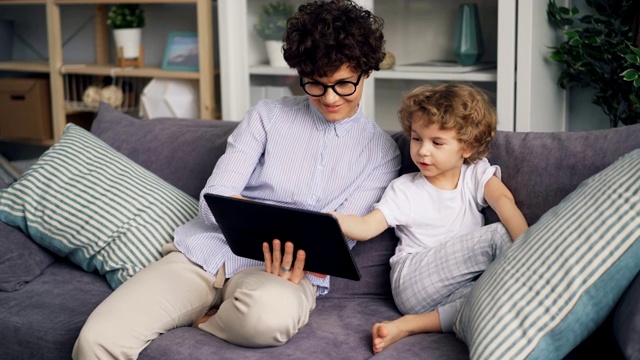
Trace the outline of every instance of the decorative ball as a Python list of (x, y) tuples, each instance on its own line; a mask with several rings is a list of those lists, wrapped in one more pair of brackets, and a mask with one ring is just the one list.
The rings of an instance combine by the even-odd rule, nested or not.
[(395, 64), (395, 56), (392, 52), (388, 51), (387, 50), (385, 58), (383, 60), (380, 64), (380, 69), (386, 70), (387, 69), (391, 69)]
[(83, 94), (83, 103), (88, 107), (92, 109), (97, 108), (101, 100), (101, 89), (97, 86), (92, 85), (92, 86), (87, 87)]
[(105, 102), (115, 108), (117, 108), (121, 106), (123, 102), (123, 91), (118, 87), (114, 85), (110, 85), (105, 87), (101, 91), (101, 101)]

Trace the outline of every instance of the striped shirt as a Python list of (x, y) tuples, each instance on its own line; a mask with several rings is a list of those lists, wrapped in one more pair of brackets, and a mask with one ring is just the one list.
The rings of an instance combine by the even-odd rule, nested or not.
[[(218, 161), (200, 196), (200, 215), (176, 229), (174, 244), (190, 260), (200, 265), (211, 275), (215, 275), (224, 263), (226, 276), (230, 277), (240, 270), (253, 266), (263, 266), (263, 262), (236, 256), (232, 253), (203, 198), (203, 194), (210, 193), (225, 195), (239, 194), (249, 199), (321, 212), (337, 210), (344, 213), (362, 215), (372, 210), (372, 205), (379, 200), (387, 185), (397, 176), (400, 163), (399, 151), (393, 139), (362, 113), (361, 108), (350, 118), (337, 122), (328, 122), (306, 96), (285, 98), (278, 100), (264, 100), (251, 108), (228, 139), (226, 152)], [(329, 277), (321, 278), (307, 275), (313, 284), (318, 286), (318, 295), (326, 294), (329, 289)], [(355, 244), (354, 240), (348, 239), (350, 248)]]

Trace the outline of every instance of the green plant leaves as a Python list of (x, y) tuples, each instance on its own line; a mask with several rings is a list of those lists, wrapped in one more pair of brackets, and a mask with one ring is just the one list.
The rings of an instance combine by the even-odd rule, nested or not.
[(113, 29), (136, 28), (140, 28), (145, 26), (145, 18), (143, 9), (137, 4), (119, 4), (112, 7), (107, 14), (107, 25)]
[[(640, 64), (640, 58), (638, 55), (634, 54), (628, 54), (624, 57), (628, 60), (627, 61), (633, 64)], [(638, 50), (635, 48), (633, 48), (633, 50)]]
[(627, 125), (640, 122), (640, 104), (637, 100), (640, 96), (640, 49), (633, 45), (633, 16), (627, 16), (633, 13), (633, 0), (585, 0), (586, 4), (593, 10), (588, 14), (579, 17), (579, 10), (575, 7), (569, 8), (558, 6), (554, 0), (549, 0), (547, 6), (547, 17), (551, 25), (561, 30), (566, 39), (557, 46), (551, 48), (549, 58), (560, 65), (561, 70), (557, 82), (561, 88), (566, 89), (576, 86), (594, 88), (592, 103), (598, 105), (609, 118), (612, 128), (619, 123)]
[(286, 1), (279, 0), (275, 2), (267, 4), (263, 6), (259, 15), (258, 20), (254, 27), (259, 36), (264, 40), (281, 40), (286, 29), (286, 24), (287, 20), (294, 12), (293, 6)]
[(619, 75), (622, 75), (624, 79), (628, 81), (637, 79), (638, 77), (638, 70), (632, 69), (628, 69)]

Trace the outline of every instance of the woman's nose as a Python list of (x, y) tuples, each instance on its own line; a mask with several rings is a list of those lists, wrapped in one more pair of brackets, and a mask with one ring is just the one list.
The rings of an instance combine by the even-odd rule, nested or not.
[(329, 103), (336, 100), (336, 99), (340, 97), (333, 89), (334, 88), (327, 88), (324, 95), (323, 96), (323, 100), (324, 98), (325, 102)]

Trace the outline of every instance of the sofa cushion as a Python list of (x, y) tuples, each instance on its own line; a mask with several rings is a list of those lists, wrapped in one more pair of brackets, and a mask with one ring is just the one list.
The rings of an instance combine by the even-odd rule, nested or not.
[(44, 269), (57, 259), (48, 251), (36, 244), (21, 231), (0, 221), (0, 255), (0, 291), (8, 292), (20, 290), (30, 281), (42, 273)]
[(31, 237), (35, 242), (61, 256), (65, 256), (87, 271), (96, 271), (105, 275), (110, 285), (115, 288), (148, 264), (161, 257), (161, 247), (172, 240), (174, 229), (197, 215), (198, 207), (195, 200), (120, 154), (85, 130), (73, 124), (68, 123), (59, 142), (54, 145), (16, 182), (7, 189), (0, 190), (0, 220), (19, 228)]
[(488, 268), (471, 291), (458, 316), (454, 328), (457, 335), (467, 343), (472, 359), (506, 359), (517, 358), (540, 359), (562, 358), (589, 335), (605, 319), (640, 268), (640, 170), (640, 148), (631, 152), (583, 183), (558, 205), (549, 211), (520, 237), (518, 241)]
[(230, 121), (163, 118), (148, 120), (137, 119), (114, 109), (105, 103), (101, 103), (91, 129), (92, 133), (122, 154), (155, 174), (172, 185), (182, 190), (192, 197), (197, 199), (218, 159), (225, 151), (227, 138), (239, 123)]
[(625, 292), (615, 309), (613, 316), (613, 331), (615, 339), (625, 358), (626, 359), (640, 359), (640, 343), (638, 340), (640, 337), (640, 274), (638, 274), (631, 285)]

